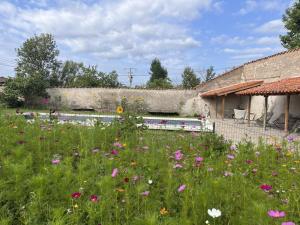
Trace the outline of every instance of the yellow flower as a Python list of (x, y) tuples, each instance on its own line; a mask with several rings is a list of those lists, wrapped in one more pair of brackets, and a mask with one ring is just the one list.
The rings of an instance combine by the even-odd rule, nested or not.
[(78, 208), (78, 205), (76, 204), (75, 203), (74, 208)]
[(160, 209), (160, 214), (163, 215), (167, 215), (168, 213), (168, 212), (165, 207)]
[(118, 106), (116, 111), (118, 114), (122, 114), (124, 111), (122, 106)]
[(124, 142), (123, 147), (126, 147), (128, 145), (125, 143)]

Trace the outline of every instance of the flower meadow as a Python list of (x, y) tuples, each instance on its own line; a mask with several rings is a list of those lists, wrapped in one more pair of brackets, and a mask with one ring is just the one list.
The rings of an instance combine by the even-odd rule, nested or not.
[(0, 224), (57, 225), (110, 225), (129, 224), (152, 225), (165, 224), (196, 225), (200, 224), (223, 225), (289, 225), (300, 224), (300, 158), (298, 152), (298, 144), (294, 141), (289, 141), (272, 146), (261, 143), (257, 145), (247, 142), (234, 145), (213, 134), (124, 129), (119, 123), (114, 123), (110, 126), (99, 125), (92, 127), (36, 121), (30, 124), (23, 119), (3, 114), (0, 118), (0, 129), (1, 133), (0, 146)]

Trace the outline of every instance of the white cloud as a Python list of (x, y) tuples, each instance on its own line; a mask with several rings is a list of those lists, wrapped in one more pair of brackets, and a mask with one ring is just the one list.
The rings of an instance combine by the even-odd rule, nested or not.
[(278, 20), (272, 20), (261, 25), (255, 29), (256, 32), (261, 33), (279, 33), (277, 34), (284, 33), (286, 31), (284, 27), (284, 25), (281, 19), (276, 19)]
[(256, 43), (260, 45), (278, 45), (280, 42), (280, 40), (278, 36), (267, 36), (265, 37), (261, 37), (256, 40)]
[[(185, 28), (186, 23), (200, 16), (203, 11), (212, 7), (213, 0), (171, 0), (167, 1), (163, 0), (120, 0), (116, 1), (104, 1), (92, 4), (77, 1), (61, 5), (57, 8), (52, 7), (44, 8), (38, 6), (47, 4), (46, 0), (36, 7), (30, 7), (21, 8), (6, 2), (0, 2), (0, 11), (5, 16), (0, 23), (12, 29), (16, 29), (26, 36), (31, 36), (37, 33), (46, 32), (54, 34), (59, 44), (63, 44), (74, 52), (78, 52), (91, 53), (95, 55), (107, 58), (114, 58), (138, 55), (152, 55), (154, 54), (163, 55), (171, 51), (184, 51), (188, 49), (200, 46), (200, 41), (192, 37), (189, 31)], [(32, 5), (36, 0), (31, 0)]]
[(244, 15), (245, 15), (252, 12), (260, 10), (261, 11), (275, 11), (282, 12), (290, 5), (289, 2), (288, 2), (284, 0), (246, 0), (244, 6), (239, 10), (237, 14)]

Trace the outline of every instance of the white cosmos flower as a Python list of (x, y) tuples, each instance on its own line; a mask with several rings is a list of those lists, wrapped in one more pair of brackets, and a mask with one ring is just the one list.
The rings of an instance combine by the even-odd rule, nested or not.
[(209, 216), (213, 217), (211, 218), (216, 218), (221, 216), (221, 211), (217, 209), (214, 208), (210, 210), (209, 208), (208, 211)]
[(148, 184), (152, 184), (153, 182), (150, 178), (148, 181)]

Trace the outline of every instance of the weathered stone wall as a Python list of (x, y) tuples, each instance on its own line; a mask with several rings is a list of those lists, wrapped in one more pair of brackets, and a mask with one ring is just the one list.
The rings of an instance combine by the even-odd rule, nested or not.
[(145, 111), (149, 112), (168, 113), (178, 113), (188, 115), (193, 115), (201, 110), (201, 101), (200, 99), (193, 101), (193, 98), (197, 98), (197, 90), (154, 90), (132, 89), (119, 89), (97, 88), (56, 88), (52, 89), (48, 89), (48, 92), (51, 97), (51, 104), (55, 105), (58, 107), (65, 107), (71, 109), (94, 109), (103, 112), (114, 112), (117, 106), (121, 104), (122, 98), (125, 98), (129, 105), (138, 105), (144, 107)]

